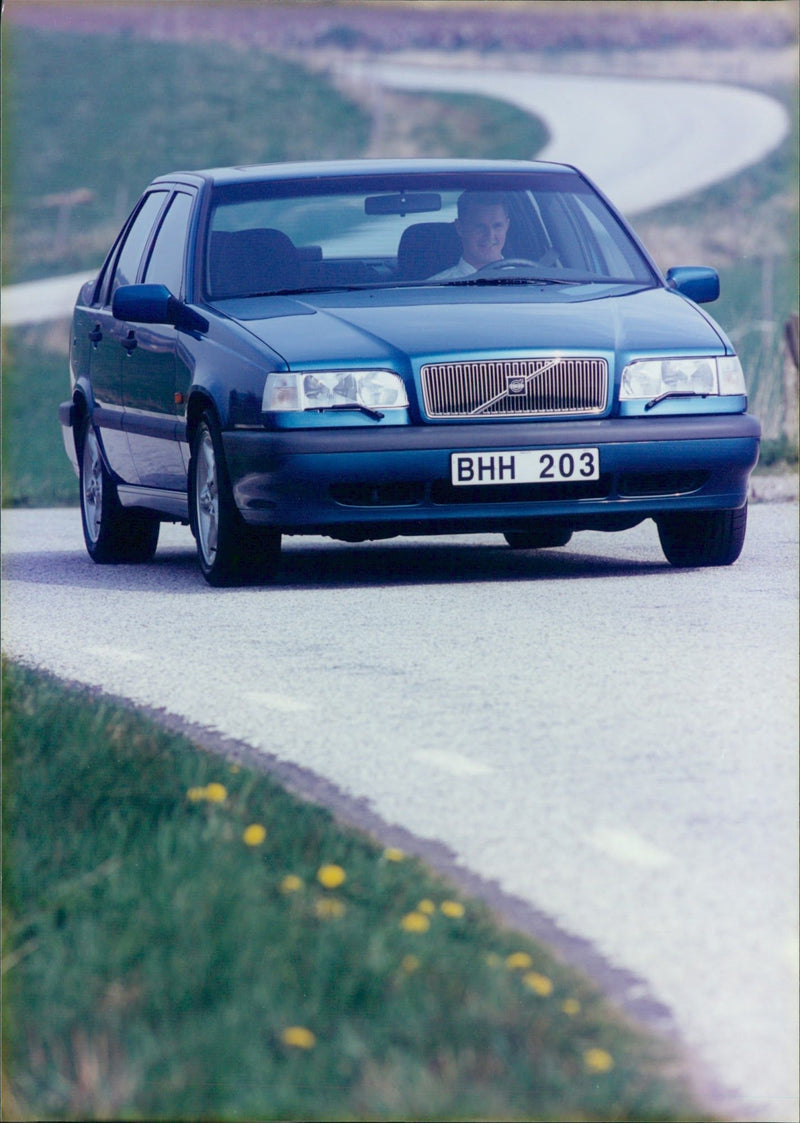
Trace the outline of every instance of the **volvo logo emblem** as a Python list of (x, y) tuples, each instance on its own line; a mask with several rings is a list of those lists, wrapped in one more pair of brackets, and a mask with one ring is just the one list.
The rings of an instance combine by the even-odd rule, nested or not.
[(509, 378), (508, 377), (507, 386), (508, 393), (518, 395), (524, 394), (526, 389), (526, 380), (524, 376), (514, 376)]

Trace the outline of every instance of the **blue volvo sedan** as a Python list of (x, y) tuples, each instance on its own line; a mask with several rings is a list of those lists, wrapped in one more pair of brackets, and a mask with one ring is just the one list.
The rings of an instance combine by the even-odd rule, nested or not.
[(710, 268), (683, 265), (662, 275), (619, 212), (574, 166), (523, 161), (363, 160), (225, 168), (163, 175), (148, 185), (95, 278), (82, 288), (75, 307), (70, 355), (71, 397), (58, 410), (66, 449), (78, 476), (84, 536), (89, 555), (98, 563), (147, 562), (155, 551), (163, 520), (190, 524), (202, 573), (210, 585), (246, 584), (275, 576), (283, 535), (314, 534), (354, 542), (399, 535), (497, 532), (516, 550), (565, 546), (576, 530), (622, 531), (654, 518), (666, 560), (674, 566), (729, 565), (739, 556), (745, 539), (748, 479), (758, 457), (760, 424), (748, 414), (743, 370), (730, 341), (702, 306), (719, 296), (719, 276)]

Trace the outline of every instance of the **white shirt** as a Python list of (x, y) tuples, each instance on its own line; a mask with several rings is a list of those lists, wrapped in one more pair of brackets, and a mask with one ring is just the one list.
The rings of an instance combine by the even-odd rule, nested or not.
[(478, 271), (476, 268), (470, 264), (462, 257), (457, 264), (427, 279), (433, 281), (454, 279), (467, 276)]

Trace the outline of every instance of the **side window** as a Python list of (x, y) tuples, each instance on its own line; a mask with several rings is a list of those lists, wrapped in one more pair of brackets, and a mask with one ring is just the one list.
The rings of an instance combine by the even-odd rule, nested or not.
[(144, 280), (149, 283), (162, 283), (175, 295), (180, 297), (183, 272), (187, 232), (193, 199), (191, 195), (181, 192), (175, 195), (162, 221), (154, 242), (145, 271)]
[(118, 256), (112, 284), (107, 298), (109, 302), (114, 291), (121, 285), (135, 283), (140, 262), (156, 218), (162, 207), (168, 193), (164, 191), (150, 193), (145, 199), (128, 231)]
[(101, 306), (107, 302), (105, 296), (108, 286), (109, 278), (113, 271), (113, 263), (116, 257), (119, 246), (121, 242), (121, 235), (118, 235), (107, 255), (96, 281), (92, 302), (96, 306)]

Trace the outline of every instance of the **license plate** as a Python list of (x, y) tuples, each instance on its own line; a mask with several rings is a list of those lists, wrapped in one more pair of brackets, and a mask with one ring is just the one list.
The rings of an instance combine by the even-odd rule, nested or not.
[(561, 448), (548, 450), (518, 450), (483, 452), (462, 452), (451, 454), (451, 483), (456, 486), (495, 485), (521, 483), (576, 482), (599, 479), (599, 450), (595, 448)]

